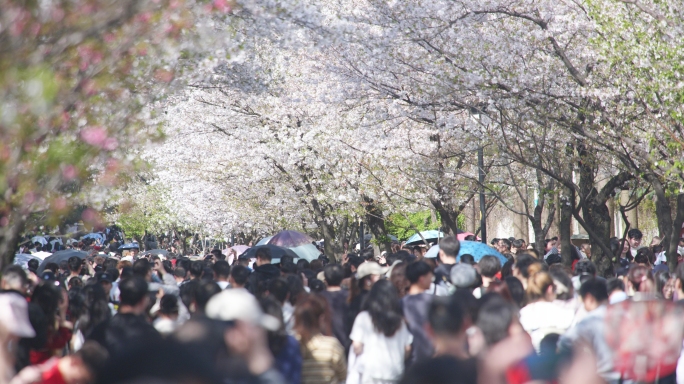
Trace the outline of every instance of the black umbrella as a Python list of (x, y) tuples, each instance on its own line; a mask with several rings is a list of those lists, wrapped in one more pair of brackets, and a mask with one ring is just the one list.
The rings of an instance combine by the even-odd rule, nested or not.
[(48, 263), (54, 263), (58, 264), (62, 261), (67, 260), (74, 256), (78, 257), (83, 260), (88, 254), (88, 253), (72, 249), (64, 250), (58, 251), (49, 256), (43, 260), (38, 269), (37, 274), (41, 274), (44, 271), (45, 267)]
[(291, 256), (295, 259), (300, 257), (291, 249), (278, 246), (270, 244), (266, 244), (249, 248), (248, 250), (243, 253), (240, 257), (245, 258), (256, 258), (256, 252), (260, 249), (264, 249), (264, 248), (269, 250), (274, 263), (277, 263), (282, 257), (286, 255)]

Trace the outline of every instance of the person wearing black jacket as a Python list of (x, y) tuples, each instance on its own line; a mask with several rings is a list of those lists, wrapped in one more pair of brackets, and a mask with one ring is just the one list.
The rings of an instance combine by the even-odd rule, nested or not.
[(263, 292), (267, 290), (270, 282), (274, 279), (280, 277), (280, 269), (275, 265), (271, 264), (272, 257), (269, 250), (266, 248), (261, 248), (256, 251), (256, 260), (254, 270), (248, 280), (247, 289), (255, 296), (260, 297)]

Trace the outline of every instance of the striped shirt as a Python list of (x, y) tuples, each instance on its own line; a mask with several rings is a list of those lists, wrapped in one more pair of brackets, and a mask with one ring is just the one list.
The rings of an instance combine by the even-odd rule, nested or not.
[(302, 384), (318, 384), (343, 383), (346, 379), (346, 360), (344, 354), (344, 349), (336, 338), (318, 334), (311, 339), (306, 345), (301, 345), (301, 351), (303, 360), (302, 367)]

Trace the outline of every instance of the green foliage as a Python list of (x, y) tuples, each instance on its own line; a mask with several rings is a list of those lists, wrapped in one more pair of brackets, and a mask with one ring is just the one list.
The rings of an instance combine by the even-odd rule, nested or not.
[[(401, 241), (408, 239), (411, 236), (416, 233), (416, 230), (421, 231), (436, 229), (440, 226), (439, 215), (436, 215), (437, 221), (433, 221), (432, 211), (426, 210), (410, 214), (406, 214), (396, 213), (389, 216), (385, 223), (388, 233), (397, 237)], [(461, 225), (461, 221), (459, 216), (459, 225)]]

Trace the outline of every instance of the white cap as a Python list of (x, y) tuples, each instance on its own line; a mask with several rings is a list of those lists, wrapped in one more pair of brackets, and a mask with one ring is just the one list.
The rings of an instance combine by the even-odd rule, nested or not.
[(9, 333), (19, 337), (26, 338), (35, 337), (35, 332), (29, 321), (28, 314), (28, 303), (23, 297), (16, 293), (0, 293), (0, 324), (7, 329)]
[(259, 325), (268, 330), (275, 331), (280, 328), (280, 321), (276, 318), (270, 315), (264, 314), (256, 298), (246, 290), (241, 288), (235, 289), (227, 289), (213, 296), (207, 304), (205, 311), (206, 316), (215, 320), (227, 321), (240, 320), (257, 325)]
[(372, 275), (384, 275), (390, 269), (387, 267), (381, 267), (377, 262), (371, 261), (363, 263), (358, 267), (356, 274), (356, 279), (361, 279), (367, 276)]

